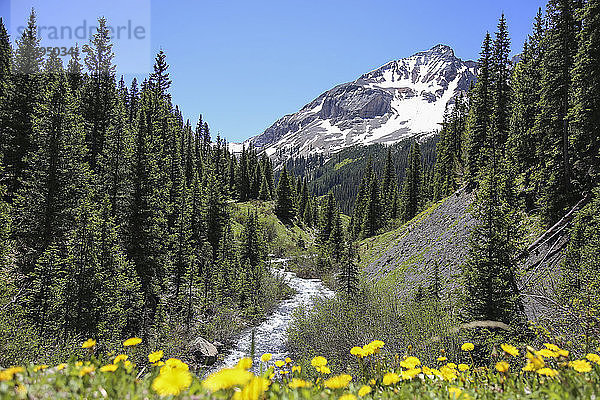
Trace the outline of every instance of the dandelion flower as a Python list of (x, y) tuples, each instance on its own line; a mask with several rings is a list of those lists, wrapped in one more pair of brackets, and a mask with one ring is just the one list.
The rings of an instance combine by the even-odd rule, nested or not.
[(417, 375), (421, 373), (421, 368), (413, 368), (415, 369), (410, 369), (401, 372), (401, 378), (404, 380), (410, 380), (414, 379)]
[(463, 372), (468, 370), (469, 368), (469, 366), (467, 364), (461, 363), (457, 365), (459, 366), (458, 367), (459, 371)]
[(356, 396), (354, 394), (348, 393), (341, 396), (340, 396), (338, 400), (355, 400), (356, 398)]
[(437, 361), (442, 362), (443, 362), (447, 361), (447, 357), (443, 356), (441, 356), (437, 358)]
[(324, 366), (320, 367), (315, 367), (316, 371), (323, 374), (330, 374), (331, 372), (331, 371), (328, 366)]
[(533, 370), (536, 370), (544, 367), (545, 365), (544, 361), (543, 360), (539, 355), (535, 355), (530, 352), (527, 352), (526, 356), (527, 356), (529, 362), (532, 366)]
[(163, 367), (158, 375), (152, 383), (152, 389), (161, 396), (168, 396), (172, 395), (175, 396), (179, 395), (181, 391), (189, 387), (192, 381), (192, 376), (190, 372), (184, 369), (178, 368), (165, 368)]
[(518, 356), (519, 355), (519, 351), (515, 346), (508, 344), (501, 344), (501, 347), (504, 352), (514, 357)]
[(464, 343), (461, 347), (461, 350), (464, 351), (470, 351), (474, 350), (474, 344), (472, 343), (466, 342), (468, 343)]
[(452, 381), (456, 379), (457, 377), (456, 371), (454, 369), (444, 366), (440, 368), (440, 374), (443, 379), (447, 381)]
[(108, 364), (103, 366), (100, 368), (100, 371), (105, 372), (113, 372), (118, 369), (118, 365), (112, 364)]
[(535, 353), (538, 355), (545, 358), (558, 358), (559, 354), (556, 352), (546, 348), (538, 351)]
[(458, 368), (456, 367), (458, 366), (454, 363), (448, 363), (447, 362), (446, 367), (454, 369)]
[(358, 392), (358, 396), (363, 397), (367, 395), (372, 392), (372, 388), (369, 386), (365, 385), (361, 387)]
[(302, 367), (298, 365), (299, 366), (292, 366), (292, 370), (291, 368), (292, 373), (295, 372), (301, 373), (301, 371)]
[(223, 389), (227, 389), (236, 386), (242, 386), (249, 382), (253, 375), (251, 372), (242, 369), (232, 368), (226, 368), (208, 376), (202, 383), (205, 388), (213, 392)]
[(150, 353), (148, 356), (148, 359), (150, 363), (155, 363), (162, 359), (164, 354), (162, 350), (161, 350)]
[(321, 356), (315, 356), (311, 361), (311, 365), (314, 367), (322, 367), (326, 365), (327, 365), (327, 359)]
[(400, 362), (400, 366), (404, 368), (410, 369), (414, 369), (417, 366), (421, 364), (420, 360), (416, 357), (410, 356)]
[(88, 339), (82, 344), (82, 348), (91, 348), (95, 346), (97, 342), (93, 339)]
[(243, 400), (257, 400), (263, 398), (263, 394), (267, 391), (271, 382), (267, 379), (259, 376), (257, 377), (252, 377), (250, 381), (241, 391), (235, 393), (240, 393), (239, 398)]
[(312, 384), (312, 383), (306, 381), (298, 378), (293, 378), (288, 385), (290, 388), (294, 389), (303, 388), (307, 388), (313, 385)]
[(360, 358), (365, 357), (365, 352), (363, 348), (362, 347), (354, 346), (350, 351), (351, 354), (356, 356)]
[(0, 381), (9, 381), (13, 379), (16, 374), (24, 372), (26, 370), (22, 367), (18, 366), (19, 367), (11, 367), (0, 371)]
[(43, 365), (39, 365), (34, 367), (33, 370), (33, 372), (37, 372), (41, 370), (47, 369), (48, 367), (48, 365), (44, 364)]
[(600, 365), (600, 357), (598, 354), (592, 353), (590, 353), (586, 355), (586, 359), (590, 361)]
[(375, 386), (374, 385), (376, 384), (376, 380), (372, 378), (372, 379), (369, 380), (369, 385)]
[(134, 346), (139, 344), (143, 341), (142, 340), (141, 338), (133, 337), (128, 339), (123, 342), (123, 346)]
[(509, 371), (510, 365), (505, 361), (501, 361), (496, 363), (495, 367), (498, 372), (505, 373)]
[(585, 373), (591, 371), (591, 364), (585, 360), (577, 360), (569, 363), (570, 366), (576, 371), (581, 373)]
[(334, 389), (339, 389), (347, 387), (351, 380), (352, 380), (352, 376), (346, 374), (342, 374), (342, 375), (335, 376), (325, 380), (324, 384), (327, 388)]
[(280, 368), (284, 366), (285, 364), (285, 362), (280, 360), (276, 361), (275, 362), (276, 367)]
[(79, 376), (82, 377), (94, 371), (96, 367), (92, 366), (84, 366), (80, 369), (79, 374)]
[(448, 389), (449, 395), (451, 399), (458, 399), (461, 395), (463, 393), (462, 389), (461, 389), (457, 387), (449, 387)]
[(260, 359), (261, 359), (262, 362), (267, 362), (271, 360), (272, 358), (272, 354), (270, 353), (266, 353), (262, 355)]
[(170, 359), (166, 360), (165, 365), (161, 370), (164, 368), (179, 369), (187, 371), (189, 371), (189, 365), (176, 358), (168, 358)]
[(544, 346), (548, 349), (554, 352), (558, 352), (560, 349), (557, 345), (549, 343), (544, 343)]
[(125, 354), (120, 354), (116, 356), (113, 361), (113, 364), (117, 364), (122, 361), (126, 361), (128, 358), (129, 357)]
[(290, 364), (292, 361), (293, 360), (289, 357), (287, 357), (286, 356), (285, 361), (286, 364)]
[(539, 375), (541, 375), (549, 377), (555, 377), (560, 373), (556, 370), (551, 368), (545, 367), (543, 368), (541, 368), (536, 371)]
[(400, 378), (398, 374), (391, 372), (389, 372), (385, 374), (383, 378), (383, 385), (387, 386), (395, 384), (399, 382), (400, 380)]
[(65, 363), (61, 363), (56, 366), (56, 370), (59, 371), (60, 371), (66, 368), (67, 364)]
[(249, 370), (252, 366), (253, 362), (251, 358), (247, 357), (243, 357), (245, 358), (240, 359), (237, 364), (237, 368), (239, 368), (245, 370)]

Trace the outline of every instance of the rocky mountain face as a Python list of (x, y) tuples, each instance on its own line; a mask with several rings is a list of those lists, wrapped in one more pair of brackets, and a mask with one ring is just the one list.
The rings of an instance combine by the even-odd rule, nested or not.
[(323, 153), (331, 154), (345, 147), (378, 143), (391, 144), (410, 137), (422, 137), (432, 135), (439, 129), (446, 106), (452, 104), (460, 93), (466, 92), (476, 76), (477, 64), (472, 61), (463, 61), (455, 56), (453, 50), (445, 45), (437, 45), (429, 50), (417, 53), (410, 57), (390, 62), (377, 69), (363, 75), (355, 81), (339, 85), (324, 93), (297, 112), (283, 117), (259, 135), (249, 139), (252, 144), (276, 159), (283, 159), (291, 156)]

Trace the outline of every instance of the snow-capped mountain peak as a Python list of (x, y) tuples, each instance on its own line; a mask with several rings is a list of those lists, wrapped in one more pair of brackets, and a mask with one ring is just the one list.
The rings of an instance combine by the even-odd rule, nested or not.
[(361, 76), (355, 81), (339, 85), (321, 95), (294, 114), (287, 115), (277, 121), (263, 133), (250, 139), (255, 146), (278, 158), (283, 158), (293, 155), (319, 153), (332, 153), (348, 146), (381, 143), (390, 144), (411, 137), (422, 137), (434, 134), (442, 121), (445, 108), (462, 92), (466, 92), (476, 76), (476, 62), (463, 61), (455, 56), (450, 46), (439, 44), (430, 49), (399, 60), (389, 62), (382, 66)]

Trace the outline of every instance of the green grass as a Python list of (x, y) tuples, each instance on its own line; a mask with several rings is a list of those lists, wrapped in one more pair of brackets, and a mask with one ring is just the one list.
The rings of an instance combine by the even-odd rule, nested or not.
[(345, 159), (335, 164), (334, 169), (336, 171), (337, 171), (343, 167), (354, 162), (356, 160), (349, 158), (345, 158)]

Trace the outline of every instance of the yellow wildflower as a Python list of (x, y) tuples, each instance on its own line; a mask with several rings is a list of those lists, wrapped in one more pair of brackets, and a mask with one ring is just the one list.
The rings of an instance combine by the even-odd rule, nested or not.
[(374, 385), (376, 384), (376, 380), (372, 378), (372, 379), (369, 380), (369, 385), (375, 386)]
[(361, 387), (358, 392), (358, 396), (363, 397), (367, 395), (372, 392), (372, 388), (369, 386), (365, 385)]
[(443, 379), (447, 381), (451, 381), (457, 378), (457, 375), (455, 370), (444, 366), (440, 368), (440, 374)]
[(546, 348), (547, 349), (542, 349), (536, 352), (536, 354), (542, 357), (547, 358), (558, 358), (559, 354), (557, 352), (550, 350)]
[(578, 372), (583, 373), (591, 371), (591, 364), (585, 360), (577, 360), (569, 363), (569, 364), (572, 368)]
[(251, 358), (247, 357), (243, 357), (245, 358), (240, 359), (237, 364), (237, 368), (247, 370), (251, 368), (253, 363)]
[(95, 346), (97, 342), (93, 339), (88, 339), (82, 344), (82, 348), (91, 348)]
[(59, 371), (64, 369), (65, 367), (66, 369), (67, 364), (65, 363), (61, 363), (56, 366), (56, 370)]
[(554, 352), (558, 352), (560, 349), (557, 345), (549, 343), (544, 343), (544, 346), (548, 349)]
[(9, 381), (13, 379), (15, 374), (21, 373), (25, 371), (24, 368), (19, 366), (20, 367), (11, 367), (0, 371), (0, 381)]
[(535, 355), (530, 352), (527, 352), (526, 357), (528, 358), (528, 362), (532, 365), (533, 370), (536, 370), (544, 367), (546, 365), (545, 364), (543, 360), (539, 355), (535, 354)]
[(410, 369), (401, 372), (401, 376), (403, 380), (411, 380), (421, 373), (421, 368), (413, 368), (415, 369)]
[(102, 366), (100, 369), (100, 371), (105, 372), (113, 372), (118, 369), (118, 365), (114, 364), (109, 364)]
[(515, 346), (508, 344), (501, 344), (501, 347), (504, 352), (514, 357), (518, 356), (519, 355), (519, 351)]
[(280, 360), (276, 361), (275, 360), (275, 365), (279, 368), (283, 367), (285, 364), (285, 362)]
[(404, 368), (410, 369), (414, 369), (417, 366), (421, 364), (420, 360), (418, 358), (411, 356), (407, 357), (407, 358), (400, 362), (400, 366)]
[(129, 357), (125, 354), (120, 354), (116, 356), (113, 361), (113, 364), (117, 364), (122, 361), (126, 361), (128, 358)]
[(600, 365), (600, 356), (597, 354), (593, 353), (589, 353), (586, 355), (586, 359), (590, 361)]
[(422, 367), (422, 372), (426, 375), (433, 375), (432, 371), (429, 367), (425, 366)]
[(355, 400), (356, 398), (356, 396), (350, 393), (348, 393), (341, 396), (340, 396), (338, 400)]
[(559, 356), (564, 357), (565, 357), (565, 358), (569, 356), (569, 351), (561, 349), (559, 349), (558, 352)]
[(496, 363), (495, 367), (498, 372), (505, 373), (509, 371), (510, 365), (505, 361), (501, 361)]
[(297, 365), (299, 366), (292, 366), (291, 371), (293, 372), (291, 373), (296, 372), (301, 373), (301, 368), (302, 370), (301, 366)]
[(536, 371), (539, 375), (543, 375), (549, 377), (554, 377), (558, 375), (560, 373), (556, 370), (551, 368), (545, 367), (543, 368), (541, 368)]
[(472, 343), (466, 342), (468, 343), (464, 343), (461, 347), (461, 350), (466, 351), (470, 351), (474, 350), (474, 345)]
[(463, 372), (468, 370), (469, 368), (469, 366), (467, 364), (461, 363), (457, 365), (459, 366), (458, 367), (459, 371)]
[(266, 353), (261, 356), (261, 361), (263, 362), (267, 362), (271, 360), (272, 358), (272, 354), (270, 353)]
[(257, 400), (263, 398), (263, 394), (267, 391), (269, 386), (271, 382), (267, 379), (259, 376), (254, 376), (250, 381), (240, 392), (236, 392), (233, 399), (246, 400)]
[(437, 361), (442, 362), (443, 362), (447, 361), (447, 357), (443, 356), (441, 356), (437, 358)]
[(223, 389), (227, 389), (236, 386), (242, 386), (249, 382), (253, 375), (251, 372), (242, 369), (234, 368), (225, 368), (208, 376), (202, 383), (205, 388), (213, 392)]
[(92, 366), (84, 366), (80, 369), (79, 374), (79, 376), (82, 377), (94, 371), (96, 367)]
[(448, 363), (447, 362), (446, 367), (454, 369), (458, 368), (456, 367), (458, 366), (454, 363)]
[(312, 384), (312, 383), (306, 381), (298, 378), (293, 378), (288, 385), (290, 388), (294, 389), (303, 388), (307, 388), (313, 385)]
[(293, 360), (289, 357), (287, 357), (286, 356), (285, 361), (286, 364), (290, 364), (292, 361)]
[(161, 372), (164, 369), (179, 369), (187, 371), (189, 371), (189, 365), (176, 358), (170, 358), (166, 360), (165, 364), (166, 365), (161, 368)]
[(383, 385), (387, 385), (386, 386), (395, 384), (399, 382), (400, 380), (400, 378), (398, 374), (391, 372), (389, 372), (385, 374), (383, 378)]
[(33, 370), (33, 372), (37, 372), (41, 370), (47, 369), (48, 367), (48, 365), (44, 364), (43, 365), (39, 365), (34, 367)]
[(164, 352), (161, 350), (150, 353), (148, 356), (148, 359), (150, 363), (155, 363), (162, 359), (163, 358)]
[(123, 342), (123, 346), (134, 346), (139, 344), (143, 341), (142, 340), (141, 338), (133, 337), (128, 339)]
[(315, 367), (316, 371), (323, 374), (330, 374), (331, 372), (331, 371), (328, 366), (324, 366), (320, 367)]
[(324, 381), (324, 385), (328, 388), (333, 389), (339, 389), (347, 387), (351, 380), (352, 380), (352, 376), (346, 374), (342, 374), (342, 375), (335, 376), (328, 379)]
[(457, 387), (449, 387), (448, 389), (449, 395), (451, 399), (458, 399), (461, 395), (463, 393), (462, 389), (461, 389)]
[(190, 386), (192, 382), (192, 376), (190, 372), (182, 368), (168, 368), (162, 367), (159, 374), (152, 383), (152, 389), (161, 396), (178, 396), (182, 391)]
[(314, 357), (311, 361), (311, 365), (314, 367), (322, 367), (326, 365), (327, 365), (327, 359), (321, 356), (316, 356), (318, 357)]
[(362, 347), (354, 346), (350, 351), (351, 354), (361, 358), (366, 356), (366, 353)]

